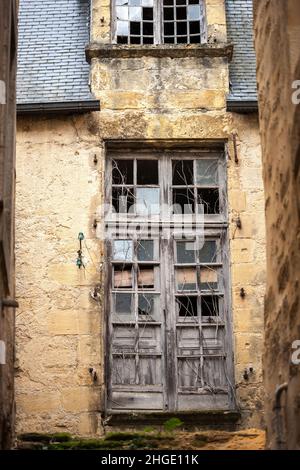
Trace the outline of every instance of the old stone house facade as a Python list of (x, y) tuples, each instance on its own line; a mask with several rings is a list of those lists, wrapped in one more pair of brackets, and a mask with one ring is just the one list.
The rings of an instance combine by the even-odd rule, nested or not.
[[(180, 414), (186, 423), (192, 414), (194, 424), (231, 422), (243, 426), (263, 426), (261, 359), (263, 338), (263, 309), (265, 262), (264, 201), (258, 126), (254, 51), (252, 43), (252, 2), (247, 0), (89, 0), (20, 1), (20, 32), (18, 97), (17, 180), (17, 293), (20, 306), (17, 321), (16, 399), (18, 432), (67, 430), (80, 435), (96, 435), (105, 423), (130, 425)], [(188, 207), (188, 231), (181, 233), (180, 211)], [(120, 216), (116, 232), (111, 231), (114, 213)], [(124, 234), (125, 218), (134, 229)], [(198, 204), (204, 209), (203, 217), (197, 218)], [(149, 232), (149, 221), (155, 225), (156, 233)]]

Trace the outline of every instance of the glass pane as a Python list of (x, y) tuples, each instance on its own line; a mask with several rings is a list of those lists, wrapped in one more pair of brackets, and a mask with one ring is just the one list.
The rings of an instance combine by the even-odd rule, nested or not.
[(141, 2), (142, 6), (147, 7), (153, 7), (154, 3), (154, 0), (141, 0)]
[(138, 268), (138, 288), (141, 289), (149, 289), (154, 288), (154, 268), (152, 267), (145, 267), (140, 265)]
[(173, 210), (174, 214), (193, 214), (195, 210), (195, 206), (194, 189), (192, 188), (185, 189), (181, 188), (174, 188), (173, 191)]
[(159, 197), (160, 199), (160, 190), (157, 188), (136, 188), (136, 214), (141, 215), (159, 214), (160, 210)]
[(128, 10), (129, 10), (127, 6), (117, 6), (116, 8), (116, 12), (117, 20), (128, 20)]
[(176, 297), (176, 301), (178, 310), (178, 316), (181, 317), (195, 317), (198, 315), (197, 310), (197, 297), (195, 296), (179, 296), (181, 297)]
[(130, 185), (133, 184), (133, 160), (112, 160), (112, 183), (115, 184), (122, 184), (126, 185), (126, 184)]
[(218, 288), (218, 270), (214, 269), (210, 267), (201, 267), (200, 276), (200, 288), (203, 290), (217, 290)]
[(127, 213), (132, 213), (134, 208), (134, 195), (132, 190), (128, 188), (124, 187), (113, 187), (112, 192), (112, 204), (114, 208), (115, 212), (122, 214)]
[(132, 21), (141, 21), (142, 19), (142, 7), (138, 7), (140, 6), (136, 7), (130, 7), (129, 10), (129, 19)]
[(209, 240), (204, 242), (203, 246), (199, 252), (199, 255), (200, 263), (212, 263), (217, 262), (217, 245), (216, 240)]
[(187, 10), (187, 14), (188, 20), (200, 20), (200, 6), (198, 5), (188, 5)]
[(121, 288), (125, 288), (129, 289), (132, 288), (132, 269), (122, 265), (123, 266), (115, 266), (114, 269), (114, 288), (117, 289)]
[(178, 291), (193, 291), (197, 290), (197, 273), (195, 268), (180, 268), (176, 270), (177, 288)]
[(219, 298), (216, 296), (206, 296), (206, 295), (201, 297), (201, 309), (202, 317), (215, 317), (219, 315)]
[(219, 191), (218, 189), (202, 188), (197, 190), (198, 199), (197, 203), (203, 205), (203, 210), (204, 214), (219, 214)]
[(131, 314), (132, 310), (132, 294), (128, 293), (116, 293), (114, 294), (115, 300), (115, 313), (119, 315), (123, 315), (121, 314), (127, 315)]
[(140, 185), (157, 185), (158, 183), (158, 161), (156, 160), (137, 160), (137, 184)]
[(138, 312), (139, 316), (144, 316), (147, 318), (142, 318), (140, 319), (145, 319), (149, 321), (153, 320), (157, 321), (159, 314), (159, 297), (158, 295), (150, 294), (139, 294), (138, 297)]
[(133, 253), (133, 244), (132, 240), (115, 240), (114, 242), (114, 246), (113, 259), (116, 260), (128, 261), (132, 261)]
[(154, 259), (154, 241), (152, 240), (138, 240), (137, 253), (137, 257), (139, 261), (153, 261)]
[(190, 263), (194, 263), (195, 261), (195, 243), (190, 241), (181, 241), (176, 243), (177, 251), (177, 263), (185, 264)]
[(193, 160), (173, 160), (172, 165), (173, 185), (193, 185), (194, 181), (193, 174)]
[(218, 185), (218, 159), (202, 159), (196, 161), (196, 184), (204, 186), (211, 185)]
[(140, 6), (141, 4), (141, 0), (129, 0), (129, 5), (132, 6)]
[(129, 33), (129, 26), (128, 21), (117, 20), (117, 35), (122, 36), (127, 36)]
[(118, 6), (122, 5), (126, 5), (128, 4), (128, 0), (116, 0), (116, 5)]

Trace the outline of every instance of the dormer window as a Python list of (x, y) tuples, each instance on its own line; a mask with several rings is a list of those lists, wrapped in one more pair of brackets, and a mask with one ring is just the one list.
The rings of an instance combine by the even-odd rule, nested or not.
[(115, 19), (113, 31), (113, 42), (119, 44), (145, 45), (154, 44), (198, 44), (206, 42), (205, 9), (205, 0), (114, 0), (114, 11), (113, 15)]

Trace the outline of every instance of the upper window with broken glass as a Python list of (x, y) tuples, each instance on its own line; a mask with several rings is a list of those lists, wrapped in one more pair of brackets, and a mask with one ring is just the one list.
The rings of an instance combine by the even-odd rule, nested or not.
[(198, 44), (206, 42), (205, 9), (205, 0), (114, 0), (114, 4), (113, 42), (120, 44), (147, 45), (154, 44)]

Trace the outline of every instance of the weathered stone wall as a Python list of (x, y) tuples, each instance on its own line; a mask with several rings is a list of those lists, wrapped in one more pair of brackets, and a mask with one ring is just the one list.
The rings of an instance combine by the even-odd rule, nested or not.
[[(300, 222), (299, 218), (300, 186), (299, 164), (300, 160), (300, 106), (292, 102), (292, 94), (297, 91), (291, 87), (294, 80), (300, 80), (300, 6), (297, 0), (280, 1), (255, 0), (255, 39), (257, 52), (261, 132), (263, 151), (263, 160), (266, 206), (267, 248), (267, 289), (265, 309), (265, 332), (266, 338), (264, 360), (264, 373), (266, 392), (266, 420), (268, 431), (268, 448), (286, 447), (290, 449), (300, 448), (300, 372), (299, 365), (291, 364), (292, 342), (300, 339), (300, 306), (299, 287), (300, 265)], [(284, 390), (279, 398), (282, 410), (274, 410), (276, 388), (285, 382), (288, 386), (287, 395)]]
[[(18, 320), (18, 352), (19, 364), (17, 384), (18, 431), (67, 429), (80, 435), (96, 433), (103, 389), (102, 368), (102, 307), (90, 298), (90, 290), (101, 281), (100, 264), (103, 260), (101, 242), (97, 241), (93, 223), (103, 193), (104, 139), (229, 139), (228, 184), (234, 341), (235, 345), (235, 367), (238, 401), (243, 411), (243, 426), (260, 426), (262, 422), (261, 362), (265, 257), (264, 252), (264, 207), (257, 116), (242, 116), (226, 113), (226, 94), (228, 90), (228, 69), (226, 57), (181, 57), (172, 59), (165, 53), (158, 56), (92, 58), (91, 75), (92, 90), (101, 102), (101, 112), (83, 117), (21, 119), (19, 123), (18, 140), (18, 290), (21, 308)], [(109, 11), (101, 2), (94, 1), (92, 37), (101, 44), (111, 42), (106, 28), (109, 24)], [(209, 0), (208, 4), (210, 29), (223, 36), (226, 28), (223, 1)], [(75, 265), (78, 231), (84, 231), (92, 258), (84, 275)], [(90, 366), (98, 371), (98, 384), (94, 384), (88, 372)], [(238, 164), (234, 158), (233, 134), (237, 135)], [(251, 367), (254, 372), (245, 380), (243, 372)], [(235, 220), (240, 215), (243, 227), (237, 230)], [(241, 287), (245, 289), (245, 298), (240, 297)], [(93, 163), (95, 153), (99, 164)], [(84, 245), (85, 256), (90, 257)]]

